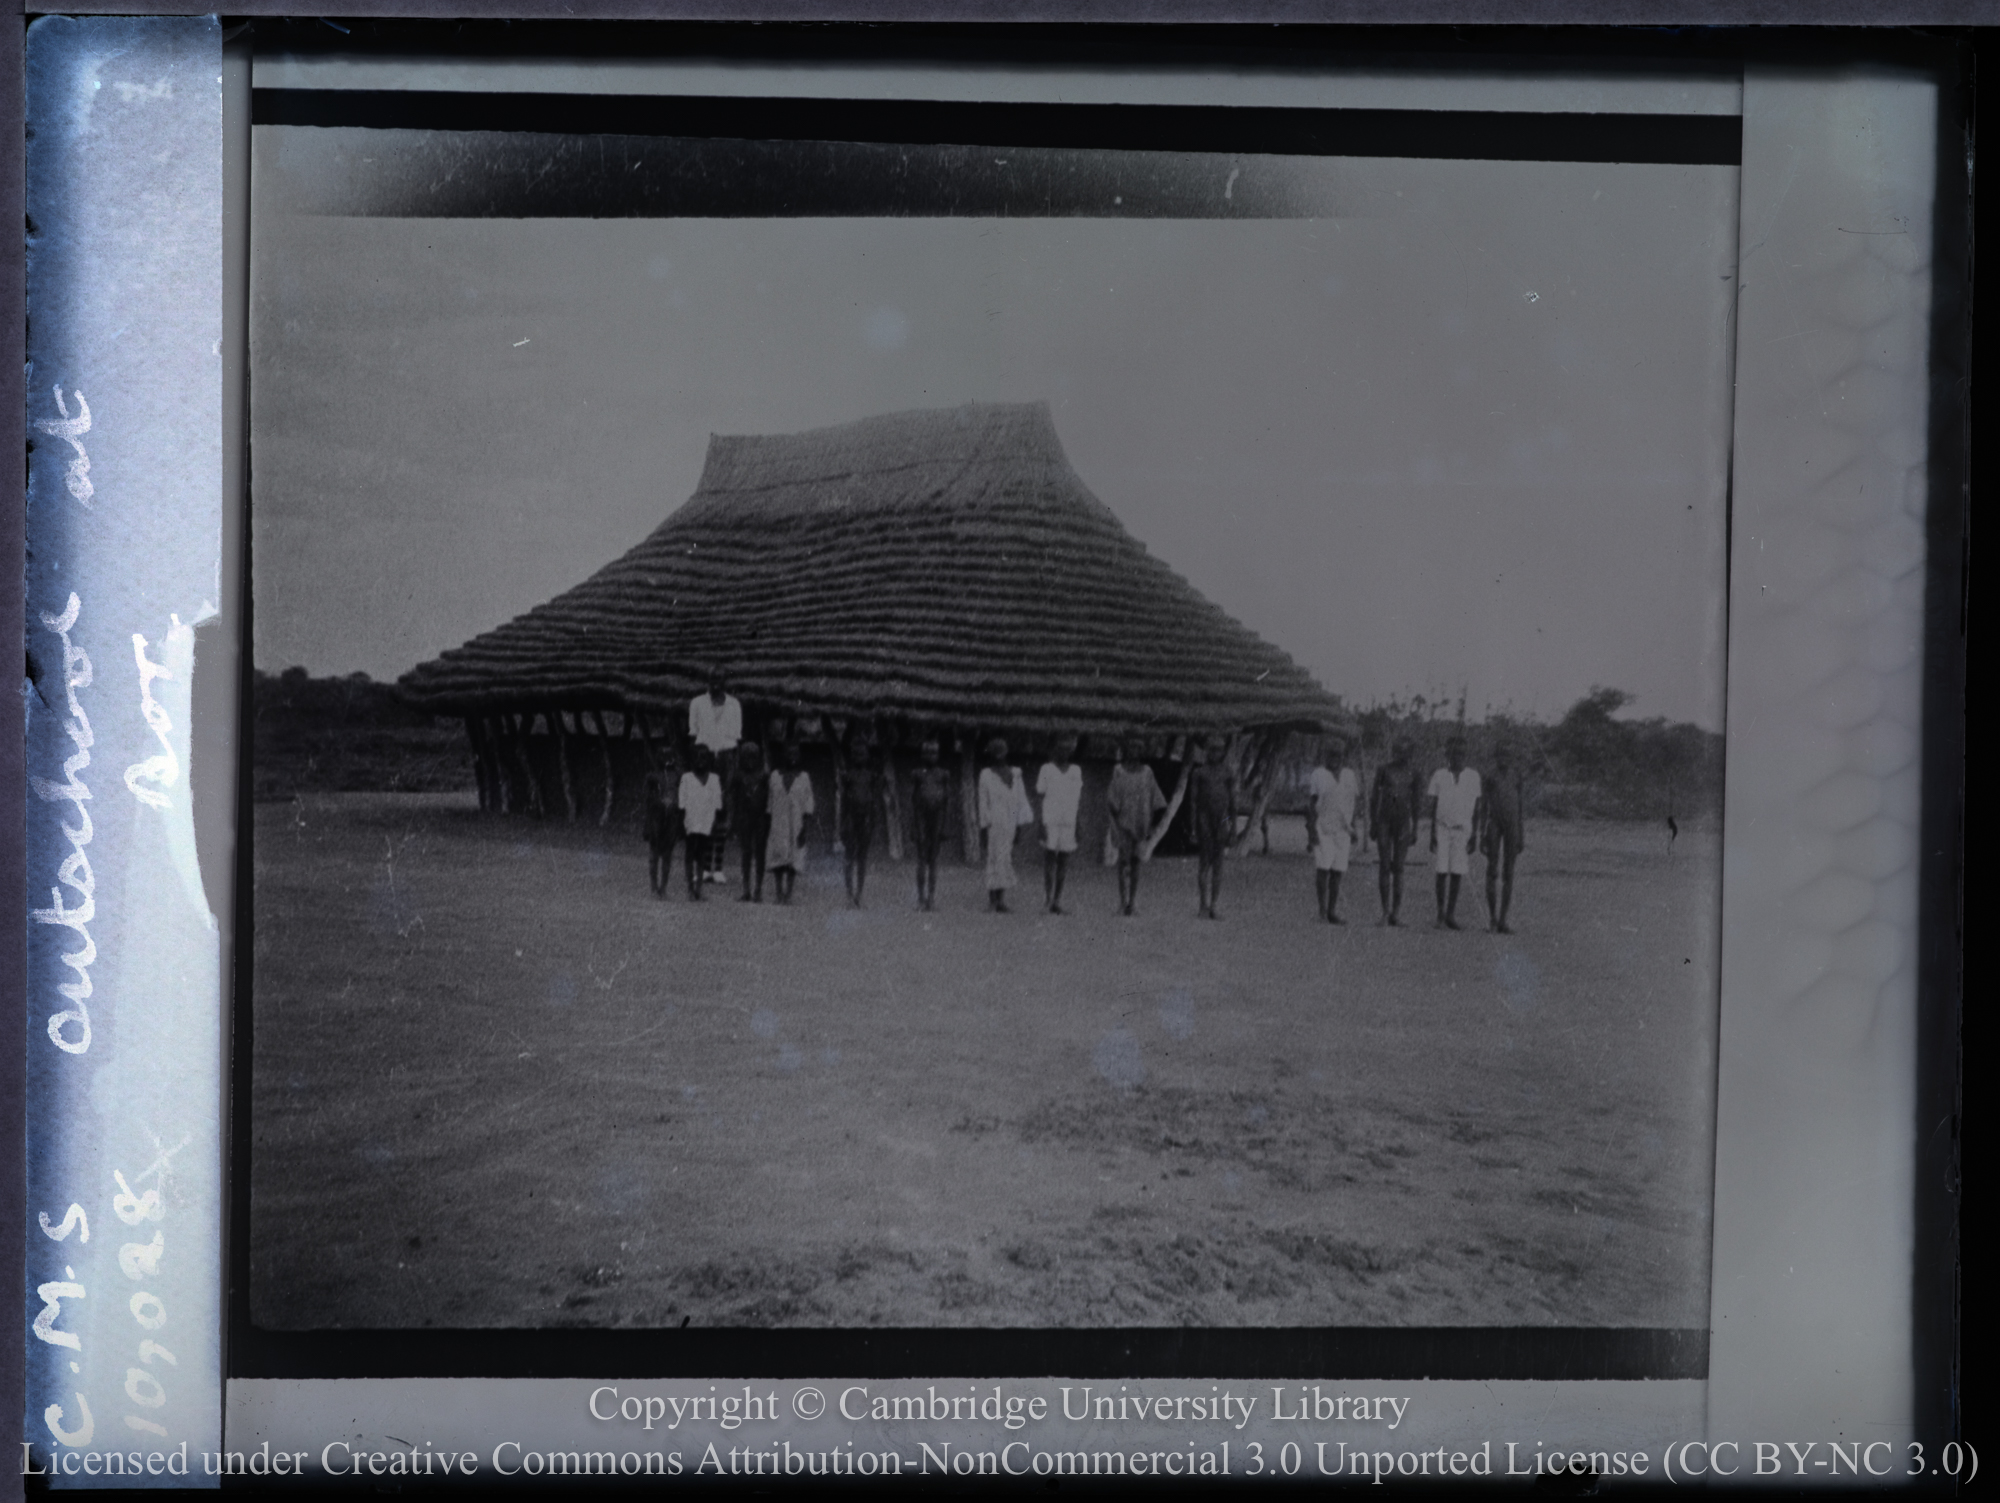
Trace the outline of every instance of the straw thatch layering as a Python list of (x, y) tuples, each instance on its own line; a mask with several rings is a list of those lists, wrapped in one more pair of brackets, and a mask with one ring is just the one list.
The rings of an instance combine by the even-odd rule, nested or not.
[(1085, 761), (1109, 756), (1113, 737), (1144, 735), (1154, 756), (1182, 760), (1188, 738), (1216, 734), (1237, 738), (1236, 756), (1251, 784), (1285, 732), (1320, 730), (1341, 720), (1340, 704), (1291, 658), (1216, 607), (1129, 533), (1072, 470), (1043, 403), (905, 412), (793, 435), (713, 437), (697, 492), (639, 545), (573, 589), (405, 675), (399, 689), (416, 709), (465, 718), (479, 759), (482, 805), (496, 809), (601, 808), (604, 822), (684, 732), (687, 701), (724, 669), (752, 739), (840, 743), (855, 725), (892, 752), (932, 733), (962, 757), (994, 733), (1032, 753), (1061, 731), (1083, 736)]

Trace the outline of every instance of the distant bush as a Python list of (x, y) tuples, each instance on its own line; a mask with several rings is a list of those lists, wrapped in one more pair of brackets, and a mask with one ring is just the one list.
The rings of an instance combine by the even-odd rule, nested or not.
[(258, 669), (254, 674), (250, 707), (253, 798), (282, 801), (303, 792), (388, 791), (421, 792), (465, 791), (476, 787), (473, 759), (461, 721), (437, 719), (410, 709), (393, 687), (359, 673), (340, 678), (315, 678), (295, 666), (275, 676)]
[(1372, 766), (1386, 760), (1395, 741), (1406, 738), (1416, 745), (1415, 762), (1426, 773), (1445, 762), (1445, 741), (1455, 733), (1466, 738), (1468, 764), (1482, 771), (1491, 768), (1495, 749), (1504, 742), (1525, 774), (1528, 811), (1548, 817), (1575, 818), (1719, 820), (1723, 808), (1724, 736), (1689, 723), (1616, 718), (1635, 698), (1623, 690), (1598, 686), (1586, 693), (1554, 723), (1498, 712), (1477, 723), (1463, 719), (1463, 706), (1392, 702), (1358, 712), (1361, 758)]

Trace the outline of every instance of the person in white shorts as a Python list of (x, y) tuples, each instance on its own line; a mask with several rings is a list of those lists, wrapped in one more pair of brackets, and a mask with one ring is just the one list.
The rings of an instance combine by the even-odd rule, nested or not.
[(1359, 779), (1354, 770), (1345, 765), (1346, 739), (1336, 733), (1325, 740), (1324, 765), (1314, 770), (1309, 783), (1308, 842), (1314, 856), (1319, 915), (1322, 920), (1335, 925), (1345, 923), (1338, 913), (1340, 878), (1348, 867), (1352, 849), (1360, 836), (1359, 823), (1362, 814)]
[[(737, 748), (743, 737), (743, 713), (740, 701), (728, 692), (726, 674), (719, 666), (710, 671), (708, 690), (693, 697), (689, 704), (689, 737), (694, 745), (708, 748), (717, 774), (725, 788), (734, 780)], [(709, 864), (704, 870), (704, 881), (720, 881), (725, 845), (729, 835), (732, 812), (726, 800), (722, 809), (718, 812), (709, 845)]]
[(1465, 766), (1465, 741), (1455, 735), (1446, 742), (1447, 766), (1434, 772), (1427, 790), (1426, 812), (1431, 822), (1430, 849), (1433, 853), (1437, 912), (1434, 927), (1458, 929), (1455, 913), (1463, 878), (1469, 869), (1469, 856), (1477, 851), (1476, 822), (1481, 802), (1482, 785), (1479, 773)]
[(1076, 850), (1076, 825), (1082, 790), (1082, 769), (1073, 761), (1078, 739), (1072, 734), (1059, 735), (1053, 750), (1053, 760), (1044, 763), (1038, 771), (1035, 790), (1041, 800), (1041, 819), (1043, 826), (1045, 897), (1046, 910), (1052, 914), (1062, 914), (1061, 901), (1069, 855)]

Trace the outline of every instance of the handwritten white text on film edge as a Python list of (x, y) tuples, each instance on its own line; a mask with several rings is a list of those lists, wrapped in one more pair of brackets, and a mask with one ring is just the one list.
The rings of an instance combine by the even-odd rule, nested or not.
[[(173, 727), (167, 711), (152, 695), (152, 681), (156, 678), (171, 679), (175, 676), (166, 666), (149, 660), (146, 655), (149, 644), (144, 634), (134, 633), (132, 639), (136, 663), (140, 677), (142, 716), (162, 748), (161, 752), (129, 766), (123, 778), (129, 791), (142, 802), (152, 807), (164, 809), (171, 807), (171, 799), (161, 789), (173, 786), (179, 777), (179, 765), (170, 736)], [(177, 615), (170, 618), (176, 631), (182, 628)], [(141, 782), (156, 783), (156, 788), (140, 787)]]
[[(86, 652), (69, 637), (80, 613), (80, 598), (72, 591), (61, 616), (41, 615), (42, 624), (62, 640), (63, 678), (68, 716), (63, 728), (77, 749), (63, 764), (65, 782), (57, 783), (37, 776), (29, 780), (34, 791), (43, 801), (73, 803), (79, 822), (61, 822), (59, 827), (72, 849), (56, 870), (59, 884), (70, 887), (81, 899), (75, 906), (66, 906), (60, 886), (51, 886), (51, 907), (30, 910), (33, 922), (73, 929), (82, 941), (82, 948), (64, 953), (60, 959), (75, 972), (76, 980), (59, 984), (57, 989), (72, 1005), (50, 1016), (46, 1030), (52, 1043), (67, 1053), (82, 1054), (91, 1046), (91, 1026), (86, 1000), (93, 994), (89, 970), (98, 953), (86, 925), (95, 917), (94, 878), (86, 850), (95, 833), (86, 803), (93, 795), (78, 773), (90, 764), (94, 736), (76, 691), (91, 684), (94, 671)], [(65, 1032), (72, 1022), (80, 1031), (73, 1041)]]
[(71, 418), (59, 383), (53, 388), (60, 419), (38, 419), (34, 426), (41, 431), (68, 442), (75, 451), (76, 457), (67, 464), (65, 472), (65, 487), (78, 502), (88, 508), (95, 488), (89, 478), (90, 463), (88, 455), (79, 438), (92, 427), (91, 413), (81, 390), (74, 392), (80, 413)]

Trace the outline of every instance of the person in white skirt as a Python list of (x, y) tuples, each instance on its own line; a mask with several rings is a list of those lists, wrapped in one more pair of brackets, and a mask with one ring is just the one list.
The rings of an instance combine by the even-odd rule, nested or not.
[(1008, 747), (1004, 739), (994, 738), (985, 749), (989, 765), (980, 773), (977, 789), (978, 817), (990, 909), (1000, 913), (1010, 912), (1004, 899), (1016, 880), (1013, 864), (1013, 845), (1020, 825), (1032, 822), (1034, 816), (1021, 772), (1007, 763)]
[(1338, 913), (1341, 877), (1348, 868), (1353, 848), (1361, 838), (1361, 808), (1359, 780), (1355, 770), (1345, 765), (1346, 742), (1343, 736), (1334, 733), (1325, 741), (1323, 766), (1315, 769), (1309, 783), (1308, 842), (1314, 857), (1319, 917), (1325, 922), (1337, 925), (1345, 923)]
[(810, 776), (801, 768), (799, 746), (794, 742), (785, 742), (779, 754), (780, 766), (770, 773), (768, 808), (770, 825), (765, 857), (779, 903), (790, 903), (798, 874), (805, 864), (806, 831), (816, 809)]

